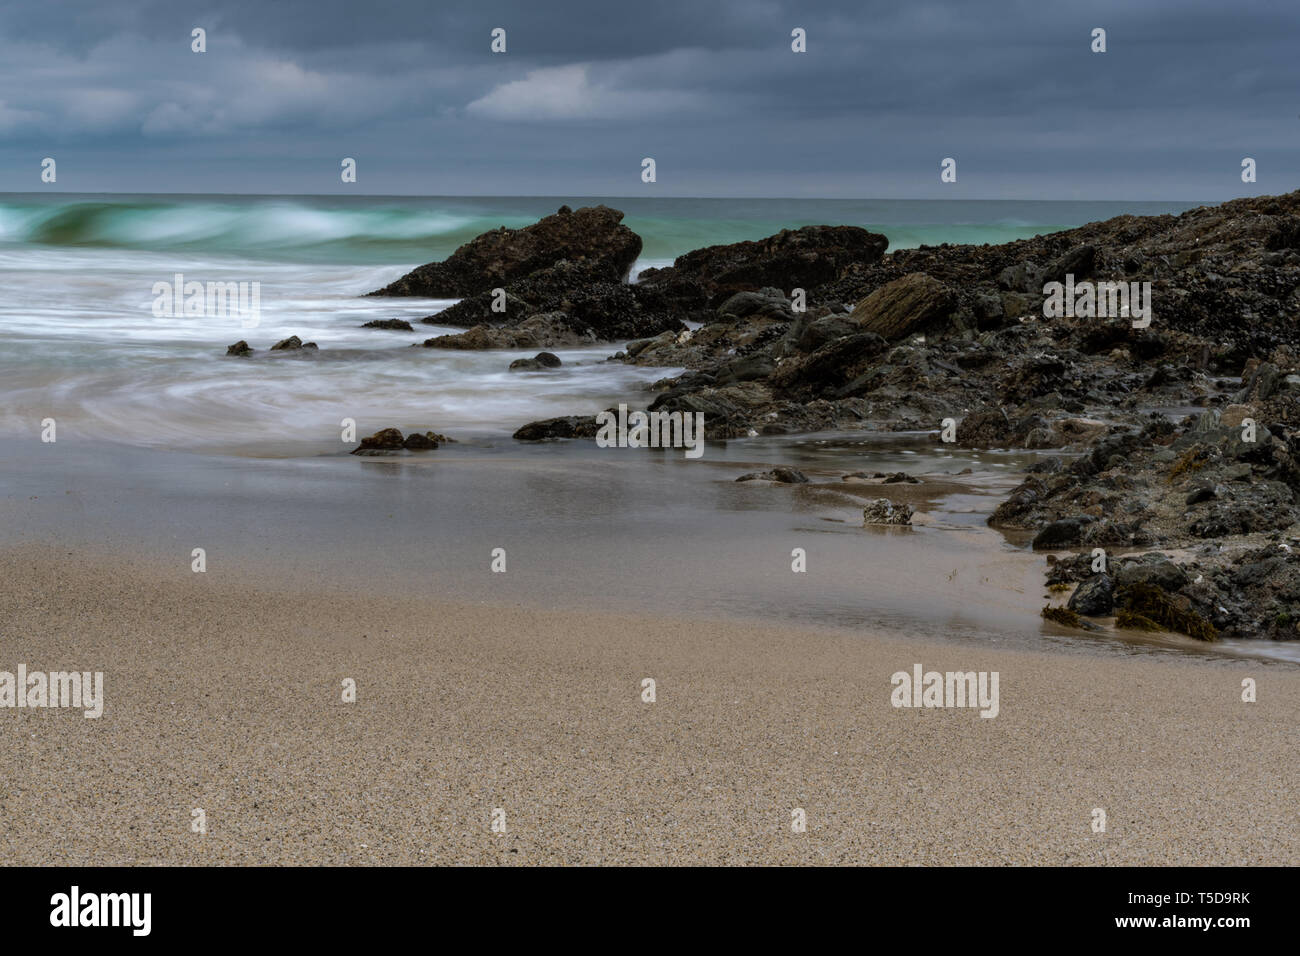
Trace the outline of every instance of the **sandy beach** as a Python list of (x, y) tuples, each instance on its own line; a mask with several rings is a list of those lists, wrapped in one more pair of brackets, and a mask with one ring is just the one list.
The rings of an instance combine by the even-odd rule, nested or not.
[[(1300, 699), (1300, 671), (1289, 664), (1093, 652), (1082, 645), (1045, 651), (861, 632), (443, 601), (437, 595), (366, 598), (354, 584), (288, 582), (231, 571), (201, 574), (128, 556), (25, 544), (0, 556), (0, 668), (102, 670), (106, 704), (99, 720), (71, 710), (7, 711), (0, 760), (0, 856), (16, 864), (654, 864), (1297, 864), (1300, 835), (1288, 796), (1300, 788), (1294, 731)], [(988, 720), (972, 709), (903, 709), (890, 706), (890, 675), (919, 663), (928, 669), (1000, 672), (1000, 713)], [(1258, 702), (1242, 703), (1241, 682), (1249, 676), (1258, 684)], [(793, 809), (806, 811), (807, 832), (792, 832)], [(194, 809), (206, 812), (206, 834), (191, 832)], [(1093, 833), (1094, 808), (1106, 811), (1106, 832)], [(655, 703), (641, 700), (646, 677), (656, 681)], [(356, 702), (342, 701), (346, 678), (356, 681)], [(497, 808), (505, 812), (505, 833), (490, 828)]]

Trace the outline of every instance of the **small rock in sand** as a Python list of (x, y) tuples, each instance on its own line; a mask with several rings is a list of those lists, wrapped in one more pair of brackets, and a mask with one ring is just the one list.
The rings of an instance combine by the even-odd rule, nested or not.
[(905, 503), (895, 503), (885, 498), (879, 498), (868, 504), (863, 510), (864, 526), (871, 525), (905, 525), (910, 526), (913, 510)]
[(271, 347), (271, 351), (285, 351), (303, 349), (314, 349), (318, 348), (317, 344), (313, 342), (303, 343), (297, 335), (293, 335), (278, 342)]
[(780, 483), (807, 483), (808, 479), (803, 473), (796, 469), (787, 467), (778, 467), (766, 472), (757, 472), (749, 473), (738, 478), (737, 482), (753, 480), (763, 480)]

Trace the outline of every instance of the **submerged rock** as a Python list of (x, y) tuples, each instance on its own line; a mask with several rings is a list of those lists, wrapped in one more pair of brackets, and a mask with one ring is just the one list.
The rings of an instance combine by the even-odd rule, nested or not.
[(250, 347), (246, 341), (241, 340), (234, 344), (229, 346), (226, 355), (241, 356), (247, 356), (252, 354), (255, 350)]
[(523, 358), (512, 361), (509, 366), (509, 370), (526, 370), (535, 371), (559, 367), (563, 364), (560, 359), (552, 353), (543, 351), (538, 353), (532, 358)]
[(400, 331), (414, 331), (413, 327), (409, 321), (393, 318), (395, 319), (377, 320), (373, 320), (365, 323), (360, 327)]

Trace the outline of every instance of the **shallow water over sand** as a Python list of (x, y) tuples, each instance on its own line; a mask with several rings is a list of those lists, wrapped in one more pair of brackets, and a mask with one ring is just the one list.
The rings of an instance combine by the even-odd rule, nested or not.
[[(429, 453), (395, 458), (359, 458), (336, 447), (312, 457), (259, 459), (134, 449), (70, 440), (0, 444), (8, 463), (0, 490), (0, 546), (52, 540), (77, 548), (174, 562), (177, 575), (189, 575), (192, 549), (205, 548), (209, 576), (229, 569), (273, 586), (371, 594), (429, 593), (456, 601), (654, 612), (903, 633), (993, 644), (1143, 652), (1167, 648), (1195, 654), (1286, 657), (1291, 648), (1273, 644), (1198, 646), (1191, 640), (1073, 633), (1042, 622), (1044, 559), (986, 526), (985, 519), (1033, 455), (940, 450), (926, 436), (838, 434), (796, 440), (767, 438), (709, 444), (703, 459), (688, 462), (679, 452), (597, 448), (593, 443), (521, 444), (483, 434)], [(861, 501), (881, 494), (907, 495), (919, 512), (915, 528), (862, 528)], [(851, 486), (840, 475), (857, 470), (905, 471), (929, 477), (923, 485)], [(735, 481), (739, 474), (777, 464), (795, 464), (812, 480), (808, 486)], [(495, 548), (506, 549), (506, 574), (489, 569)], [(807, 552), (807, 573), (791, 571), (794, 548)]]

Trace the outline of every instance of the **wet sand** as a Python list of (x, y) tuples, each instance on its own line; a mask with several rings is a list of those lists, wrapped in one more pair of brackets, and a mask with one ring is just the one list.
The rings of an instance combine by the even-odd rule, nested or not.
[[(78, 548), (14, 544), (0, 551), (0, 668), (100, 670), (105, 673), (106, 705), (98, 721), (67, 710), (0, 710), (0, 857), (12, 863), (484, 863), (1297, 864), (1300, 838), (1291, 797), (1300, 788), (1295, 729), (1300, 710), (1300, 669), (1287, 664), (1108, 653), (1080, 643), (1043, 650), (845, 629), (577, 610), (543, 610), (499, 597), (482, 604), (451, 602), (431, 591), (402, 596), (231, 568), (200, 574), (124, 550), (100, 557)], [(920, 662), (927, 670), (997, 670), (1001, 713), (989, 720), (970, 709), (909, 710), (890, 707), (890, 675)], [(1258, 703), (1241, 702), (1241, 680), (1258, 682)], [(190, 832), (193, 809), (206, 811), (207, 834)], [(806, 810), (807, 833), (791, 832), (792, 809)], [(641, 700), (641, 680), (656, 680), (656, 703)], [(1094, 807), (1106, 811), (1106, 833), (1091, 832)], [(343, 679), (356, 680), (356, 703), (341, 701)], [(505, 833), (490, 828), (496, 807), (505, 811)]]

